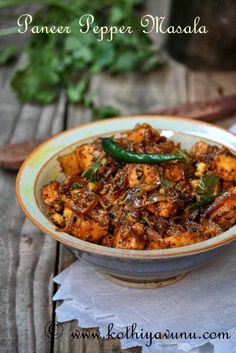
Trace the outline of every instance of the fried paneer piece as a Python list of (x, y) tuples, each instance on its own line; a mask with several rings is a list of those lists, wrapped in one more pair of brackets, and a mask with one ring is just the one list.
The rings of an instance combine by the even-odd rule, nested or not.
[(162, 249), (166, 248), (166, 244), (164, 240), (162, 239), (158, 239), (152, 238), (152, 239), (148, 241), (145, 247), (145, 250), (155, 250)]
[(219, 234), (222, 233), (222, 229), (218, 224), (214, 222), (210, 219), (202, 219), (201, 225), (202, 224), (204, 228), (205, 229), (204, 234), (206, 237), (206, 238), (210, 238), (214, 237)]
[(235, 190), (234, 189), (235, 187), (233, 181), (223, 181), (222, 184), (222, 190), (227, 191)]
[(148, 228), (147, 231), (147, 239), (145, 249), (149, 250), (153, 250), (162, 249), (166, 247), (164, 240), (158, 232), (151, 230), (153, 229)]
[(127, 133), (127, 139), (132, 142), (137, 143), (137, 144), (142, 142), (146, 140), (149, 141), (156, 141), (156, 142), (160, 140), (160, 135), (158, 131), (153, 129), (150, 125), (143, 123), (145, 124), (138, 125), (132, 130), (128, 132)]
[(108, 227), (105, 226), (98, 223), (98, 222), (91, 219), (85, 219), (82, 215), (79, 217), (77, 217), (76, 222), (72, 223), (70, 227), (69, 232), (76, 237), (86, 241), (95, 243), (99, 243), (102, 238), (108, 234)]
[(199, 178), (202, 177), (207, 170), (207, 164), (203, 163), (204, 162), (200, 162), (196, 164), (196, 169), (194, 173), (195, 176)]
[(81, 171), (79, 164), (79, 163), (76, 152), (72, 152), (63, 156), (58, 157), (58, 160), (61, 166), (62, 170), (67, 177), (72, 177), (78, 175)]
[(58, 159), (63, 171), (67, 177), (71, 177), (82, 174), (84, 170), (85, 170), (89, 167), (90, 167), (93, 162), (94, 159), (98, 156), (100, 152), (96, 149), (94, 145), (90, 144), (85, 144), (76, 148), (76, 150), (63, 156), (60, 156)]
[(200, 241), (204, 239), (202, 239), (194, 233), (185, 231), (187, 232), (183, 232), (172, 235), (164, 238), (165, 247), (168, 248), (179, 247), (189, 245)]
[(114, 247), (114, 237), (111, 235), (109, 234), (103, 237), (102, 238), (100, 242), (100, 245), (111, 247)]
[(165, 171), (164, 172), (166, 178), (170, 181), (177, 182), (184, 179), (185, 178), (184, 169), (180, 162), (173, 162), (169, 163), (166, 163), (165, 167)]
[(114, 235), (114, 246), (117, 248), (123, 249), (138, 250), (143, 250), (145, 246), (145, 229), (143, 224), (137, 222), (133, 225), (124, 225), (118, 228), (118, 232)]
[(216, 171), (216, 173), (214, 173), (225, 181), (231, 181), (236, 180), (236, 157), (230, 154), (229, 154), (224, 153), (219, 155), (214, 158), (214, 163)]
[(128, 184), (130, 188), (134, 188), (136, 186), (141, 184), (142, 183), (143, 173), (142, 169), (142, 165), (136, 165), (132, 164), (128, 166), (127, 171), (127, 176)]
[(195, 143), (189, 151), (189, 152), (197, 157), (197, 158), (202, 157), (206, 154), (209, 146), (206, 142), (202, 141), (197, 141), (199, 142)]
[(163, 238), (157, 233), (156, 232), (149, 234), (148, 233), (148, 238), (147, 242), (146, 249), (151, 250), (170, 248), (184, 246), (192, 244), (202, 240), (201, 237), (200, 233), (195, 233), (190, 231), (178, 230), (173, 230), (172, 232), (168, 232), (168, 235)]
[(61, 214), (57, 213), (54, 213), (56, 214), (51, 215), (51, 220), (52, 218), (53, 223), (61, 227), (65, 227), (66, 224), (64, 218)]
[(130, 188), (133, 188), (141, 184), (152, 184), (157, 183), (160, 181), (159, 172), (159, 168), (156, 166), (145, 164), (129, 164), (127, 168), (127, 176), (128, 184)]
[(232, 226), (236, 221), (236, 193), (234, 193), (226, 192), (217, 198), (205, 211), (203, 215), (203, 217), (208, 217), (213, 221), (219, 225), (223, 230), (225, 230)]
[(158, 203), (153, 204), (146, 206), (147, 210), (159, 217), (165, 218), (169, 218), (176, 214), (177, 210), (177, 208), (174, 204), (173, 202), (167, 201), (161, 201)]
[(158, 212), (158, 216), (161, 217), (165, 218), (169, 218), (174, 215), (176, 214), (177, 209), (175, 205), (172, 202), (168, 201), (160, 201), (158, 207), (159, 211)]
[(59, 191), (60, 183), (56, 181), (51, 181), (50, 183), (44, 186), (43, 187), (41, 193), (42, 191), (42, 196), (44, 201), (46, 205), (50, 205), (49, 206), (58, 201), (59, 201), (60, 196)]
[(82, 172), (88, 168), (89, 167), (90, 167), (93, 162), (94, 156), (95, 148), (93, 145), (89, 144), (85, 144), (76, 148), (76, 152), (78, 159), (79, 165), (81, 169)]

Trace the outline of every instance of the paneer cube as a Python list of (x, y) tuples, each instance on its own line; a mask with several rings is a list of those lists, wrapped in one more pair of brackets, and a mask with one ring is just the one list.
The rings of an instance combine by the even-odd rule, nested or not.
[(172, 162), (167, 164), (166, 163), (165, 169), (165, 173), (164, 173), (166, 178), (170, 181), (177, 182), (185, 178), (184, 169), (180, 162)]
[(78, 175), (81, 171), (79, 164), (79, 163), (76, 152), (74, 152), (76, 151), (72, 152), (63, 156), (58, 157), (58, 160), (61, 166), (62, 170), (65, 174), (68, 177), (72, 177)]
[(152, 140), (158, 141), (160, 138), (160, 134), (149, 125), (147, 124), (140, 124), (142, 125), (137, 125), (134, 129), (127, 133), (127, 139), (135, 143), (140, 143), (146, 139), (151, 138), (152, 138)]
[(159, 170), (158, 166), (151, 165), (145, 164), (142, 165), (143, 175), (143, 182), (149, 184), (151, 184), (159, 182), (160, 180), (159, 174)]
[(114, 240), (114, 246), (117, 248), (123, 249), (138, 250), (143, 250), (145, 246), (145, 230), (143, 224), (137, 222), (131, 226), (126, 226), (120, 227), (119, 231), (116, 234)]
[(197, 162), (196, 169), (196, 170), (194, 174), (195, 176), (199, 177), (204, 176), (202, 175), (206, 172), (207, 168), (207, 165), (205, 163), (201, 162), (199, 162), (198, 164)]
[(176, 214), (177, 210), (177, 207), (172, 202), (168, 201), (160, 201), (159, 203), (151, 204), (147, 206), (147, 210), (155, 214), (156, 216), (164, 218), (169, 218)]
[(102, 237), (107, 235), (108, 233), (108, 227), (103, 226), (96, 221), (91, 219), (87, 219), (87, 220), (82, 216), (77, 218), (76, 222), (71, 226), (70, 230), (73, 235), (83, 240), (95, 243), (98, 243), (101, 239)]
[(216, 223), (223, 229), (227, 229), (233, 225), (236, 221), (236, 194), (226, 193), (224, 198), (224, 194), (218, 198), (220, 200), (219, 203), (217, 199), (216, 199), (212, 206), (212, 211), (210, 215), (210, 219)]
[(63, 216), (58, 213), (56, 213), (51, 216), (52, 220), (55, 224), (61, 226), (62, 228), (65, 224), (65, 222)]
[(170, 247), (171, 248), (184, 246), (192, 244), (197, 242), (198, 241), (199, 241), (197, 236), (193, 233), (189, 232), (185, 232), (174, 235), (169, 236), (164, 239), (166, 247)]
[(42, 196), (44, 201), (46, 205), (50, 205), (59, 200), (59, 191), (60, 183), (56, 181), (53, 181), (43, 187), (42, 190)]
[(93, 162), (93, 160), (95, 156), (94, 154), (95, 150), (94, 146), (89, 144), (85, 144), (76, 148), (76, 152), (78, 160), (79, 166), (82, 172), (86, 170), (89, 166), (90, 167)]
[(206, 142), (202, 141), (198, 141), (200, 142), (195, 143), (192, 147), (189, 152), (192, 154), (193, 154), (198, 158), (204, 156), (207, 152), (208, 146), (209, 146)]
[(127, 170), (127, 174), (128, 184), (130, 188), (133, 188), (141, 184), (152, 184), (157, 183), (160, 181), (159, 174), (159, 170), (157, 166), (155, 166), (144, 164), (140, 164), (134, 165), (136, 164), (132, 164), (128, 166)]
[(214, 162), (214, 163), (216, 170), (217, 175), (226, 181), (231, 181), (236, 180), (236, 157), (230, 154), (223, 153), (215, 157)]

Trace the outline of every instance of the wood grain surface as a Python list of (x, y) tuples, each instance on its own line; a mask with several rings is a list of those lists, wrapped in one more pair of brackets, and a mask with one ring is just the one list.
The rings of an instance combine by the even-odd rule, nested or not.
[[(15, 174), (0, 170), (0, 263), (1, 269), (0, 273), (1, 293), (0, 316), (0, 342), (1, 352), (49, 352), (51, 348), (51, 340), (46, 338), (44, 334), (45, 323), (51, 320), (53, 307), (51, 299), (53, 288), (52, 279), (54, 275), (56, 264), (57, 243), (37, 230), (24, 216), (15, 199)], [(65, 101), (62, 95), (57, 104), (44, 108), (29, 104), (21, 105), (11, 91), (9, 83), (11, 75), (9, 75), (2, 86), (0, 97), (0, 117), (1, 121), (0, 138), (0, 143), (19, 142), (27, 138), (34, 138), (45, 137), (60, 131), (64, 125), (64, 111)], [(0, 77), (5, 76), (4, 69), (0, 69)]]
[[(26, 353), (30, 352), (41, 353), (141, 353), (141, 348), (131, 348), (127, 350), (121, 350), (119, 340), (71, 340), (70, 333), (78, 327), (76, 321), (63, 324), (63, 335), (57, 339), (47, 337), (44, 332), (45, 325), (50, 321), (55, 322), (55, 305), (51, 299), (56, 288), (51, 279), (59, 272), (66, 268), (75, 260), (75, 256), (65, 247), (43, 234), (25, 218), (18, 205), (15, 198), (15, 173), (0, 170), (0, 292), (1, 296), (0, 309), (0, 353)], [(91, 93), (96, 93), (96, 104), (113, 105), (122, 111), (123, 115), (152, 112), (176, 104), (209, 99), (228, 94), (236, 93), (236, 72), (226, 73), (218, 73), (196, 72), (190, 71), (180, 64), (168, 59), (165, 66), (154, 73), (146, 75), (133, 74), (117, 76), (99, 75), (92, 80), (90, 87)], [(0, 69), (0, 145), (22, 141), (26, 139), (41, 138), (51, 135), (62, 130), (91, 120), (92, 116), (90, 111), (79, 106), (73, 105), (67, 106), (63, 90), (57, 103), (44, 107), (28, 104), (21, 105), (10, 88), (10, 79), (19, 62), (12, 66)], [(169, 1), (157, 0), (147, 0), (147, 12), (156, 15), (166, 15), (169, 5)], [(236, 116), (225, 120), (223, 116), (220, 124), (228, 128), (236, 120)], [(164, 43), (164, 37), (154, 37), (159, 45)]]

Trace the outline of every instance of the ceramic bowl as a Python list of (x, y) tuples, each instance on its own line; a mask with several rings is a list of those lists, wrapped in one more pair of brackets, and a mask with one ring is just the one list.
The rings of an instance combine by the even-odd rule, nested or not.
[(187, 273), (203, 264), (219, 253), (236, 238), (236, 226), (213, 238), (196, 244), (176, 248), (159, 250), (126, 250), (106, 247), (83, 241), (68, 234), (55, 231), (55, 225), (51, 223), (47, 216), (40, 191), (43, 185), (54, 179), (62, 180), (64, 178), (57, 160), (58, 156), (67, 153), (72, 150), (78, 145), (90, 140), (100, 135), (112, 135), (126, 129), (132, 129), (136, 124), (145, 122), (162, 131), (162, 135), (181, 143), (184, 148), (188, 148), (200, 139), (212, 144), (223, 144), (235, 152), (236, 148), (236, 137), (228, 131), (210, 124), (194, 120), (170, 117), (152, 116), (141, 115), (122, 118), (109, 119), (82, 125), (66, 131), (52, 137), (33, 151), (23, 164), (17, 176), (16, 190), (18, 200), (24, 212), (31, 221), (45, 233), (60, 242), (70, 247), (83, 259), (96, 266), (101, 271), (117, 282), (132, 286), (144, 286), (148, 287), (159, 286), (172, 283), (179, 279)]

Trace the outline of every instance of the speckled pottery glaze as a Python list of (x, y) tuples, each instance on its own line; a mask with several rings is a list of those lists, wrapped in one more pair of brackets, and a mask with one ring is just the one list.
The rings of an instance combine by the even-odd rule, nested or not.
[(163, 286), (163, 281), (167, 280), (168, 284), (173, 283), (181, 278), (188, 272), (204, 264), (226, 248), (236, 237), (236, 225), (225, 232), (214, 238), (195, 244), (183, 247), (160, 250), (127, 250), (111, 248), (89, 243), (62, 232), (57, 232), (54, 225), (48, 219), (40, 191), (43, 185), (54, 179), (63, 180), (64, 176), (61, 172), (57, 157), (72, 150), (78, 145), (82, 144), (100, 135), (109, 136), (116, 134), (125, 129), (132, 129), (136, 124), (145, 122), (162, 131), (162, 135), (181, 143), (184, 148), (188, 148), (200, 139), (212, 144), (222, 144), (229, 148), (236, 154), (236, 136), (225, 130), (210, 124), (194, 120), (171, 117), (151, 116), (140, 115), (121, 118), (114, 118), (82, 125), (66, 131), (54, 136), (35, 149), (22, 165), (17, 177), (16, 192), (19, 203), (29, 219), (46, 234), (73, 249), (76, 254), (91, 264), (118, 283), (123, 280), (124, 285), (146, 287), (146, 288)]

